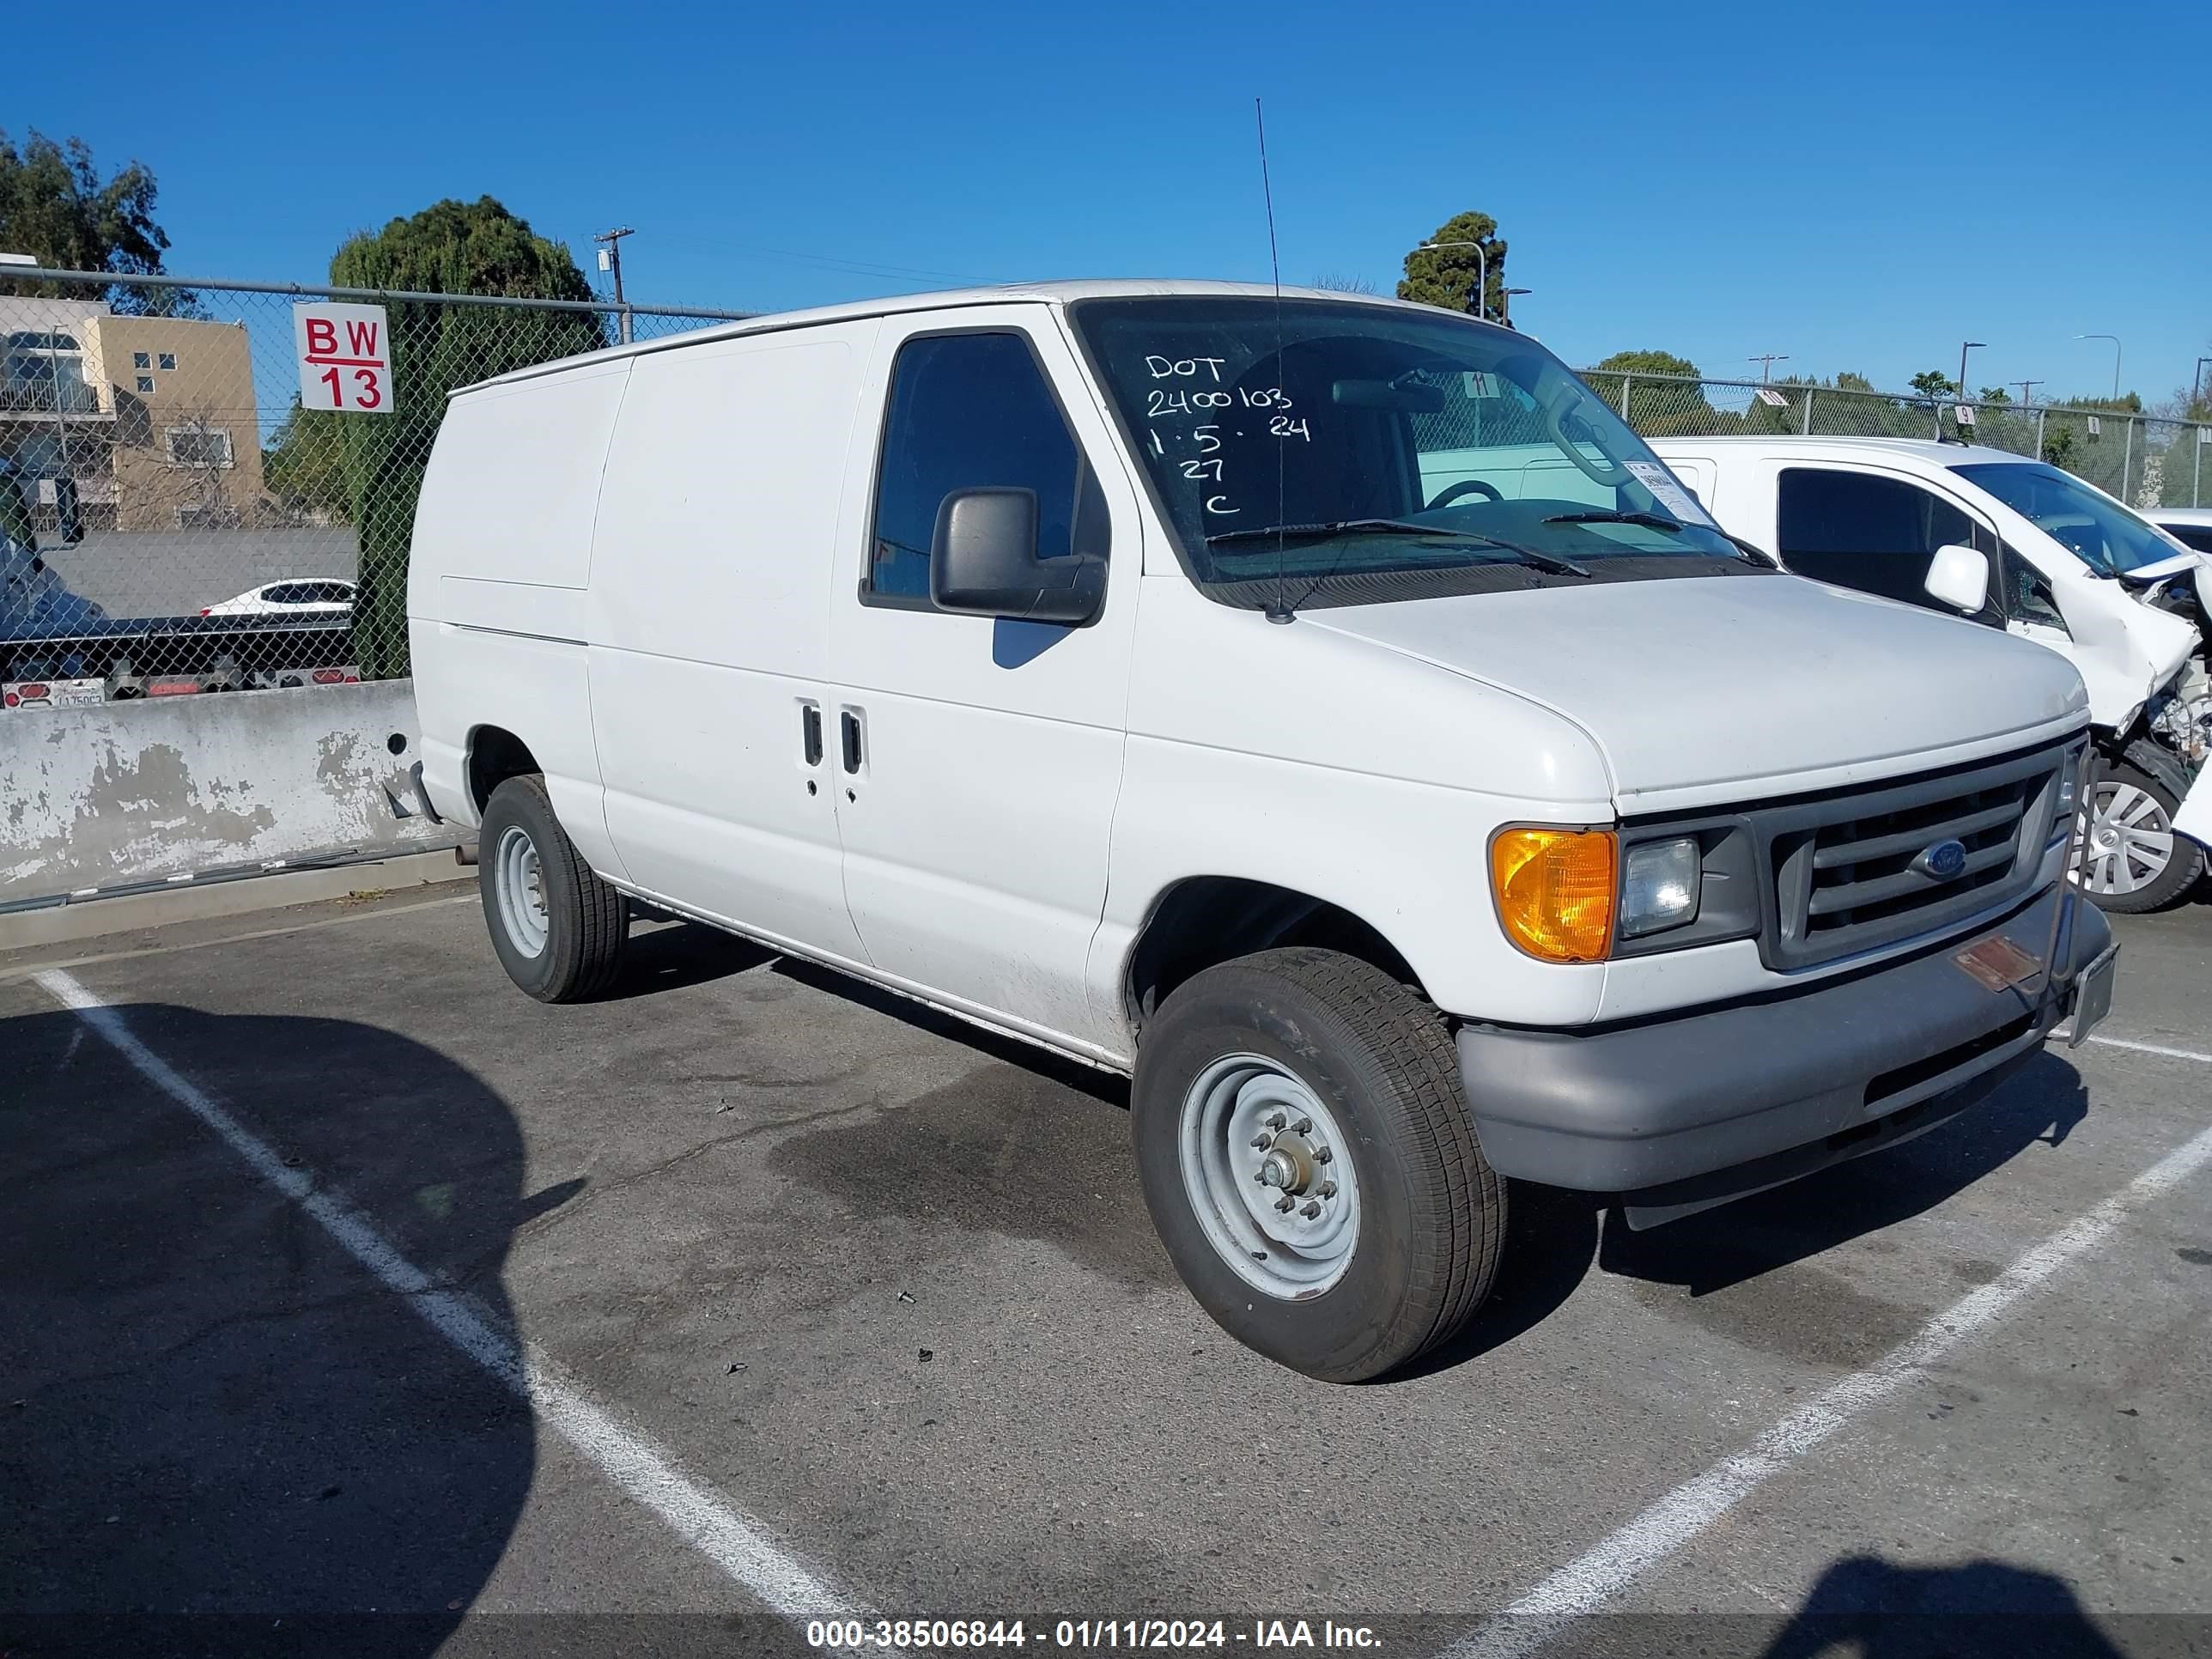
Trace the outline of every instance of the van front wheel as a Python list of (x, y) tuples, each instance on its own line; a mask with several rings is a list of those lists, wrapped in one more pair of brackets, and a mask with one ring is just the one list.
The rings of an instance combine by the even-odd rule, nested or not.
[(624, 896), (596, 876), (561, 829), (539, 775), (509, 777), (495, 789), (483, 811), (479, 834), (477, 864), (481, 899), (495, 951), (513, 981), (532, 998), (550, 1004), (583, 1000), (604, 992), (619, 969), (627, 935), (628, 904)]
[(1178, 987), (1143, 1034), (1131, 1103), (1138, 1164), (1146, 1205), (1181, 1276), (1206, 1311), (1238, 1340), (1290, 1368), (1323, 1380), (1351, 1382), (1386, 1374), (1452, 1335), (1480, 1307), (1497, 1272), (1506, 1196), (1475, 1139), (1449, 1035), (1437, 1012), (1408, 988), (1361, 959), (1316, 948), (1265, 951), (1206, 969)]

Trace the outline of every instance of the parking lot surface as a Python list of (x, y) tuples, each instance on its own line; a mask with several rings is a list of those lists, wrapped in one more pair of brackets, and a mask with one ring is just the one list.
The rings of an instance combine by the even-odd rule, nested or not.
[(1023, 1621), (1030, 1648), (1085, 1620), (1221, 1619), (1225, 1648), (1258, 1645), (1271, 1619), (1364, 1626), (1393, 1651), (1806, 1653), (1854, 1632), (1869, 1651), (2185, 1653), (2212, 1644), (2212, 906), (2118, 922), (2123, 972), (2104, 1042), (2048, 1050), (1977, 1109), (1917, 1141), (1668, 1229), (1630, 1234), (1593, 1199), (1516, 1188), (1499, 1290), (1468, 1337), (1408, 1377), (1358, 1389), (1315, 1383), (1245, 1352), (1209, 1322), (1176, 1283), (1138, 1196), (1122, 1085), (701, 928), (641, 925), (618, 994), (590, 1006), (540, 1007), (500, 974), (471, 886), (194, 924), (0, 959), (0, 1647), (40, 1651), (765, 1652), (804, 1648), (810, 1616)]

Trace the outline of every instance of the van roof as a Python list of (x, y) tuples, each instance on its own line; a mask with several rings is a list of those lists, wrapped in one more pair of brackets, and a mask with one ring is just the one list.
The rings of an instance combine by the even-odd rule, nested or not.
[[(1039, 302), (1057, 305), (1092, 298), (1178, 295), (1220, 295), (1271, 298), (1279, 291), (1273, 285), (1188, 279), (1081, 279), (1040, 282), (897, 295), (758, 316), (560, 359), (520, 369), (455, 389), (452, 396), (657, 351), (754, 334), (920, 311)], [(1393, 298), (1285, 285), (1279, 292), (1286, 298), (1313, 299), (1424, 310), (1431, 308)]]
[(1911, 457), (1938, 466), (1992, 462), (2029, 463), (2035, 459), (1990, 447), (1909, 438), (1778, 434), (1669, 437), (1645, 440), (1656, 454), (1695, 459), (1698, 452), (1750, 449), (1814, 459), (1852, 458), (1878, 453)]

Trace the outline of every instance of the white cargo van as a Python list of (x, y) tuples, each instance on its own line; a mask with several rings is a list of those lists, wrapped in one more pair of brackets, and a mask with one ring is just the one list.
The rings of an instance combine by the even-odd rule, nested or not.
[(1776, 554), (1797, 574), (1969, 618), (2047, 646), (2074, 663), (2087, 685), (2100, 761), (2091, 787), (2081, 880), (2101, 907), (2124, 913), (2152, 910), (2179, 901), (2198, 883), (2212, 836), (2212, 681), (2205, 668), (2203, 633), (2212, 589), (2207, 562), (2095, 487), (2051, 465), (1990, 447), (1926, 440), (1753, 436), (1661, 440), (1653, 447), (1729, 530)]
[(1443, 1340), (1483, 1302), (1504, 1239), (1508, 1177), (1623, 1195), (1632, 1224), (1658, 1222), (1912, 1136), (1960, 1110), (2070, 1012), (2079, 1035), (2108, 1006), (2113, 954), (2104, 920), (2067, 897), (2062, 873), (2088, 714), (2080, 676), (2051, 652), (1790, 576), (1741, 554), (1574, 374), (1525, 336), (1442, 311), (1388, 301), (1215, 284), (1093, 283), (915, 297), (754, 320), (514, 374), (453, 397), (420, 497), (408, 602), (428, 789), (443, 812), (480, 827), (481, 883), (494, 946), (519, 986), (547, 1001), (592, 995), (616, 973), (632, 899), (741, 933), (1133, 1078), (1132, 1121), (1146, 1201), (1181, 1272), (1206, 1310), (1243, 1341), (1318, 1377), (1373, 1376)]

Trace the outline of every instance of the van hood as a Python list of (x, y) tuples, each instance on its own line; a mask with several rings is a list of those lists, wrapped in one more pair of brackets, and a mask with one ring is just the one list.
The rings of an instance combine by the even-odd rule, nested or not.
[(2056, 653), (1990, 628), (1778, 573), (1600, 582), (1310, 611), (1298, 621), (1395, 651), (1545, 706), (1582, 726), (1604, 755), (1622, 812), (1681, 810), (1895, 775), (2057, 737), (2084, 722), (2088, 704), (2079, 674)]

